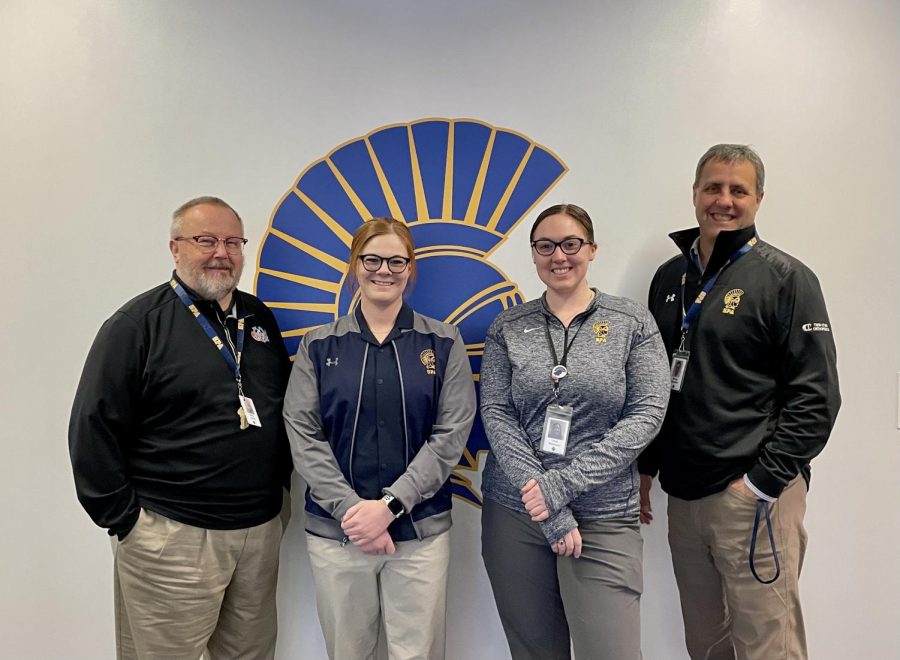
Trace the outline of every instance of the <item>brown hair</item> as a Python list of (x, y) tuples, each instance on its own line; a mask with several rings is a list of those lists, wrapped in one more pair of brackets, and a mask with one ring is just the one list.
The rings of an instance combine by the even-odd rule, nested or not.
[(410, 231), (405, 223), (389, 217), (376, 217), (360, 225), (354, 233), (351, 244), (347, 276), (348, 285), (352, 290), (359, 286), (356, 274), (356, 264), (367, 242), (377, 236), (392, 234), (396, 235), (400, 239), (407, 251), (406, 256), (410, 259), (409, 268), (409, 284), (414, 283), (416, 272), (416, 264), (413, 239)]
[(594, 243), (594, 234), (593, 225), (590, 217), (584, 209), (574, 204), (557, 204), (546, 209), (539, 214), (532, 226), (530, 234), (530, 241), (533, 241), (537, 228), (544, 219), (553, 215), (562, 214), (569, 216), (574, 220), (584, 229), (587, 242)]
[(717, 144), (708, 149), (698, 162), (695, 173), (694, 187), (698, 186), (705, 165), (710, 161), (721, 162), (728, 164), (743, 162), (749, 162), (753, 165), (756, 175), (756, 195), (760, 196), (764, 191), (765, 177), (765, 170), (763, 162), (755, 150), (748, 145), (738, 144)]

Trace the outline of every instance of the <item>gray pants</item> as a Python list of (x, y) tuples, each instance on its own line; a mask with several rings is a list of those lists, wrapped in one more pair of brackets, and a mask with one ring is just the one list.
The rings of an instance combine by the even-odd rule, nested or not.
[(513, 660), (553, 660), (570, 658), (570, 642), (578, 660), (640, 660), (640, 598), (642, 591), (642, 540), (637, 516), (632, 517), (578, 522), (583, 544), (582, 556), (578, 559), (557, 556), (550, 548), (538, 525), (526, 514), (509, 509), (493, 501), (485, 500), (482, 512), (482, 554)]

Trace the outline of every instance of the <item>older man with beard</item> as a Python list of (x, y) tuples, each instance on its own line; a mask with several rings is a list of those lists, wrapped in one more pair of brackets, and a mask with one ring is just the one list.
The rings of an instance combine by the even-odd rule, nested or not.
[(122, 658), (181, 658), (196, 660), (204, 651), (211, 658), (273, 658), (276, 632), (275, 595), (282, 524), (283, 487), (289, 484), (291, 460), (280, 412), (291, 365), (273, 315), (258, 298), (236, 289), (243, 266), (243, 224), (237, 213), (221, 199), (205, 196), (185, 203), (172, 215), (170, 248), (176, 267), (171, 279), (126, 303), (102, 327), (88, 355), (75, 398), (69, 427), (69, 445), (78, 499), (93, 520), (113, 537), (117, 657)]

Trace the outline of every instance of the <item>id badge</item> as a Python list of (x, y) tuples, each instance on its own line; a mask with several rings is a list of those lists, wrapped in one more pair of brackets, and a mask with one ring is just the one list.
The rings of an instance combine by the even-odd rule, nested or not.
[(541, 444), (541, 451), (565, 456), (573, 413), (572, 407), (563, 405), (552, 404), (547, 407), (543, 429)]
[(249, 397), (239, 396), (241, 406), (245, 414), (247, 423), (253, 426), (260, 427), (262, 426), (253, 402)]
[(672, 391), (680, 392), (681, 391), (690, 354), (690, 351), (681, 350), (677, 350), (672, 353), (671, 370), (671, 387)]

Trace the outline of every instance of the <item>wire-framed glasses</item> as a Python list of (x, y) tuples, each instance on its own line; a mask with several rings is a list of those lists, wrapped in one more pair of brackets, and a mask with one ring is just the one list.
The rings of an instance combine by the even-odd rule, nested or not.
[(195, 236), (185, 237), (181, 236), (173, 239), (177, 241), (186, 240), (192, 241), (202, 252), (212, 252), (216, 250), (219, 243), (223, 242), (227, 253), (235, 255), (242, 253), (248, 239), (240, 237), (232, 237), (222, 238), (206, 235), (197, 235)]

